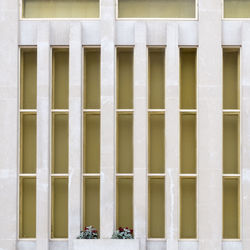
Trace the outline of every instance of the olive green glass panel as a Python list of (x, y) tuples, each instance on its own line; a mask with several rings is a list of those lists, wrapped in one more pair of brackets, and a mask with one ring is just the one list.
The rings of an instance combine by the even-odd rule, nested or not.
[(196, 49), (181, 49), (180, 52), (180, 83), (181, 81), (180, 88), (180, 105), (181, 109), (195, 109), (196, 107)]
[(149, 117), (149, 173), (164, 173), (165, 171), (165, 118), (164, 114), (150, 114)]
[(100, 107), (100, 49), (84, 49), (84, 102), (84, 108), (89, 109), (99, 109)]
[(99, 231), (100, 229), (100, 179), (98, 178), (85, 178), (84, 181), (84, 202), (83, 206), (84, 210), (84, 221), (83, 223), (85, 227), (92, 225), (94, 227)]
[(116, 222), (116, 228), (123, 227), (133, 228), (133, 179), (131, 178), (117, 178), (117, 198), (116, 217), (117, 215)]
[(68, 109), (69, 95), (69, 50), (67, 49), (53, 49), (53, 70), (52, 75), (53, 75), (52, 96), (52, 105), (53, 109)]
[(233, 115), (229, 115), (224, 114), (223, 119), (223, 173), (226, 174), (238, 174), (239, 172), (239, 117), (237, 114)]
[(149, 95), (149, 108), (152, 109), (164, 109), (165, 107), (165, 54), (165, 50), (163, 49), (149, 49), (149, 71), (148, 69), (149, 75), (149, 87), (148, 91)]
[(224, 18), (250, 18), (250, 0), (224, 0)]
[(121, 18), (195, 18), (195, 0), (118, 0), (118, 17)]
[(23, 173), (36, 173), (36, 115), (34, 114), (21, 114), (21, 141), (20, 150), (21, 154), (20, 157), (21, 167), (20, 172)]
[(133, 115), (131, 114), (118, 114), (117, 117), (117, 172), (120, 173), (132, 173), (133, 171)]
[(180, 145), (181, 156), (180, 159), (181, 169), (181, 173), (186, 174), (196, 173), (196, 115), (194, 114), (181, 114), (180, 119), (181, 117), (181, 132), (180, 137), (181, 135)]
[(240, 222), (239, 201), (239, 180), (237, 179), (224, 178), (223, 183), (223, 238), (226, 239), (237, 239), (241, 236), (239, 232), (240, 228), (239, 224)]
[(226, 109), (238, 109), (239, 107), (239, 102), (238, 97), (239, 99), (239, 84), (238, 86), (239, 78), (239, 62), (238, 64), (239, 55), (238, 51), (234, 51), (232, 52), (225, 50), (224, 49), (223, 58), (223, 108)]
[(53, 130), (52, 139), (53, 143), (52, 148), (52, 172), (55, 173), (68, 173), (68, 115), (66, 114), (60, 114), (56, 113), (58, 114), (53, 114)]
[(52, 231), (52, 238), (67, 238), (68, 236), (68, 179), (66, 178), (52, 178)]
[(21, 177), (20, 180), (20, 203), (19, 230), (19, 237), (22, 238), (35, 238), (36, 236), (36, 179), (34, 178), (29, 178)]
[(23, 17), (26, 18), (99, 18), (99, 0), (23, 0)]
[(148, 207), (148, 237), (151, 238), (165, 238), (165, 179), (163, 178), (149, 178), (148, 189), (148, 193), (149, 197), (148, 202), (149, 202)]
[(84, 122), (85, 126), (84, 131), (84, 172), (87, 173), (99, 173), (100, 171), (100, 115), (98, 114), (85, 114), (84, 117), (85, 121)]
[(37, 53), (36, 49), (21, 49), (21, 73), (20, 71), (21, 80), (20, 78), (21, 86), (20, 103), (21, 109), (36, 109), (36, 105), (37, 101), (36, 99), (37, 95)]
[(133, 107), (133, 50), (131, 49), (117, 49), (117, 108), (120, 109), (132, 109)]
[(180, 238), (196, 238), (196, 179), (194, 178), (182, 178), (181, 181), (180, 185), (181, 189), (180, 200)]

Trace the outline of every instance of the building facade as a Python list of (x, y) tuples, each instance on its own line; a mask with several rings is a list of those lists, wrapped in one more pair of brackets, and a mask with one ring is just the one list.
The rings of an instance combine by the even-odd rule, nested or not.
[[(0, 137), (1, 156), (0, 165), (0, 249), (7, 250), (108, 249), (167, 250), (246, 250), (250, 248), (250, 0), (164, 0), (64, 0), (0, 0)], [(94, 225), (98, 230), (100, 239), (87, 244), (85, 240), (75, 240), (83, 227)], [(126, 241), (109, 240), (117, 227), (129, 227), (134, 229), (134, 240)]]

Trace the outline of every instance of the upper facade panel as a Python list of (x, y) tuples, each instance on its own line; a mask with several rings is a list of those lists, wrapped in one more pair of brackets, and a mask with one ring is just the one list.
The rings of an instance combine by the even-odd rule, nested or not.
[(250, 18), (250, 0), (224, 0), (224, 18)]
[[(114, 3), (116, 7), (116, 18), (157, 18), (191, 19), (189, 18), (195, 19), (197, 16), (197, 0), (115, 0)], [(58, 18), (56, 19), (73, 18), (77, 19), (86, 18), (100, 18), (100, 12), (102, 0), (21, 0), (21, 4), (20, 17), (26, 19), (45, 19)]]
[(196, 18), (196, 0), (118, 0), (118, 18)]
[(22, 6), (21, 17), (24, 18), (99, 18), (99, 14), (100, 10), (99, 5), (99, 0), (22, 0)]

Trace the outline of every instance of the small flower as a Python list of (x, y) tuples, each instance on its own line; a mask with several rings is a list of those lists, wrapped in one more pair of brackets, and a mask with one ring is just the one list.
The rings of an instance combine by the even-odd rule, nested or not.
[(133, 234), (133, 229), (130, 229), (131, 234)]

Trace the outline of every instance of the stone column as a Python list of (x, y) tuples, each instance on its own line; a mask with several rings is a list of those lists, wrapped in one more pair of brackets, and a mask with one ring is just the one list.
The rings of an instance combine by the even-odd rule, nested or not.
[(115, 49), (114, 45), (115, 37), (115, 0), (102, 0), (101, 3), (101, 160), (100, 205), (100, 228), (101, 238), (111, 238), (115, 225), (115, 198), (114, 187), (115, 153), (114, 143), (115, 137), (115, 112), (114, 108), (115, 74)]
[(0, 140), (1, 144), (0, 157), (0, 204), (0, 249), (8, 250), (12, 250), (16, 249), (16, 241), (18, 234), (17, 210), (18, 206), (17, 202), (18, 198), (17, 185), (18, 181), (17, 176), (18, 176), (17, 171), (19, 169), (18, 158), (18, 130), (19, 126), (18, 103), (18, 91), (19, 87), (18, 68), (19, 67), (18, 58), (18, 5), (16, 1), (2, 0), (0, 2), (0, 25), (1, 29), (0, 48), (0, 56), (1, 60), (0, 67), (0, 113), (1, 117), (0, 128)]
[(146, 250), (147, 228), (147, 166), (147, 49), (146, 45), (147, 31), (146, 23), (139, 22), (135, 24), (135, 37), (134, 60), (134, 234), (135, 238), (140, 238), (140, 250)]
[(221, 38), (222, 34), (221, 29), (222, 7), (221, 0), (215, 0), (211, 1), (203, 0), (199, 0), (199, 36), (197, 84), (198, 83), (198, 122), (197, 126), (198, 132), (197, 151), (198, 157), (198, 180), (198, 226), (199, 250), (217, 250), (221, 249), (222, 240), (222, 53)]
[(37, 250), (49, 250), (49, 234), (50, 236), (49, 217), (50, 212), (49, 209), (50, 205), (49, 196), (49, 186), (50, 180), (49, 176), (50, 170), (50, 109), (50, 27), (49, 22), (43, 22), (38, 25), (37, 36), (37, 204), (36, 202), (37, 209), (36, 220)]
[(250, 124), (250, 72), (249, 68), (250, 60), (250, 23), (243, 23), (242, 30), (242, 43), (241, 54), (240, 78), (241, 94), (241, 129), (242, 133), (241, 142), (241, 182), (242, 180), (241, 187), (242, 187), (241, 194), (242, 207), (241, 210), (241, 217), (240, 215), (242, 226), (241, 236), (244, 250), (249, 249), (250, 243), (250, 187), (250, 131), (249, 132)]
[(81, 131), (82, 123), (81, 119), (82, 115), (81, 105), (82, 87), (82, 54), (81, 31), (81, 22), (72, 22), (70, 25), (69, 50), (69, 119), (69, 249), (73, 249), (72, 241), (78, 236), (80, 232), (81, 218), (81, 203), (82, 199), (81, 194), (81, 185), (82, 181), (81, 170), (82, 166), (81, 162), (82, 142), (82, 135)]
[(166, 66), (165, 73), (166, 71), (166, 85), (165, 92), (166, 100), (165, 135), (166, 139), (165, 141), (166, 145), (165, 149), (166, 163), (165, 169), (166, 169), (166, 217), (166, 225), (167, 249), (176, 250), (178, 249), (178, 220), (178, 204), (179, 190), (178, 186), (179, 160), (179, 59), (178, 36), (178, 24), (172, 24), (170, 22), (167, 26), (167, 41)]

